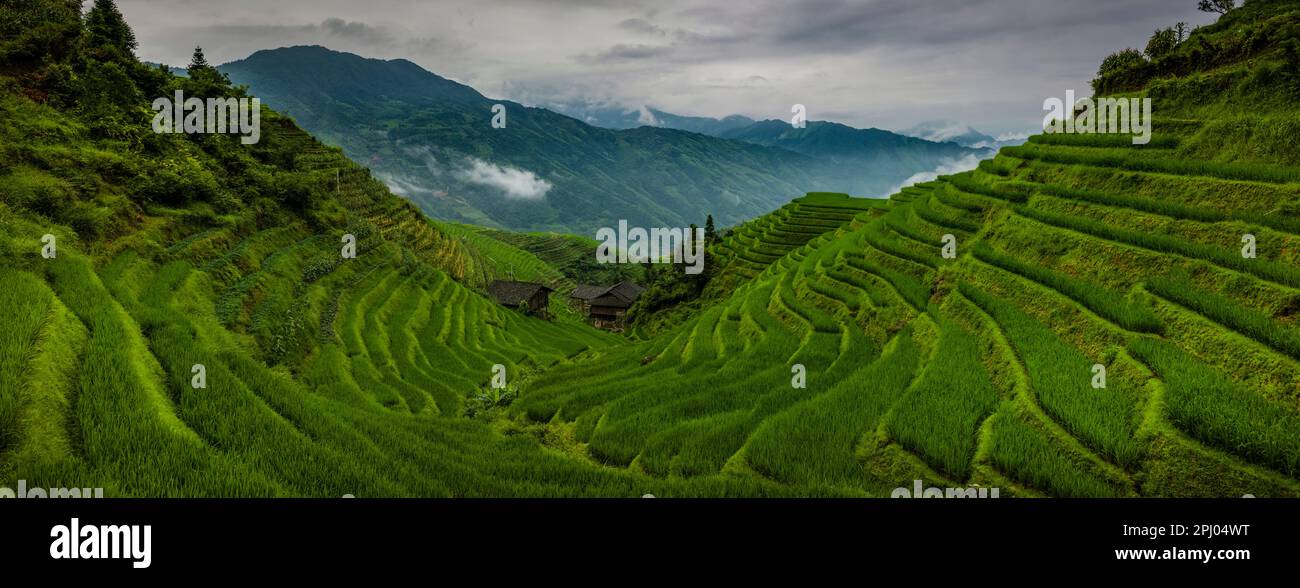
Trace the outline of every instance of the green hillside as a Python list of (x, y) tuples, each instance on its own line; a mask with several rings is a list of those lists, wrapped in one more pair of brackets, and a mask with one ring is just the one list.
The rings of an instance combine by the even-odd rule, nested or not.
[(711, 257), (711, 263), (721, 267), (720, 275), (711, 280), (709, 287), (711, 291), (721, 293), (730, 292), (737, 285), (756, 277), (775, 262), (810, 241), (854, 221), (863, 222), (882, 211), (885, 201), (850, 198), (846, 195), (827, 193), (810, 193), (773, 212), (727, 231)]
[[(263, 109), (261, 142), (243, 146), (236, 135), (153, 133), (149, 100), (182, 89), (189, 95), (243, 96), (212, 68), (191, 68), (188, 79), (137, 62), (130, 30), (107, 0), (82, 19), (74, 1), (22, 0), (0, 22), (0, 325), (0, 487), (104, 487), (110, 496), (882, 496), (919, 478), (931, 486), (1001, 488), (1001, 496), (1296, 496), (1300, 494), (1300, 186), (1296, 146), (1300, 78), (1291, 49), (1300, 38), (1300, 6), (1254, 0), (1160, 55), (1101, 73), (1098, 88), (1156, 99), (1153, 141), (1134, 147), (1127, 136), (1045, 134), (982, 163), (977, 170), (910, 187), (882, 202), (814, 192), (721, 236), (710, 255), (690, 299), (643, 310), (655, 327), (636, 340), (596, 330), (569, 314), (547, 322), (495, 304), (480, 293), (487, 280), (515, 276), (565, 286), (579, 280), (581, 241), (555, 235), (520, 235), (430, 220), (362, 168), (270, 109)], [(347, 234), (356, 238), (356, 258), (341, 255)], [(1257, 256), (1242, 256), (1244, 235), (1254, 236)], [(505, 369), (506, 387), (490, 386), (497, 365)], [(42, 255), (52, 234), (58, 255)]]
[[(1020, 496), (1296, 496), (1300, 491), (1300, 354), (1297, 324), (1300, 178), (1294, 172), (1296, 61), (1288, 59), (1300, 13), (1294, 3), (1251, 2), (1144, 68), (1187, 62), (1208, 47), (1250, 46), (1201, 70), (1156, 76), (1136, 91), (1156, 98), (1155, 141), (1138, 148), (1125, 136), (1044, 135), (982, 164), (978, 170), (906, 189), (892, 198), (884, 215), (865, 215), (788, 253), (754, 257), (750, 278), (731, 295), (671, 332), (602, 359), (557, 367), (533, 383), (513, 409), (525, 420), (569, 423), (601, 462), (669, 480), (723, 474), (881, 495), (915, 478), (940, 486), (990, 485)], [(746, 226), (739, 233), (737, 257), (745, 260), (782, 239)], [(1242, 236), (1257, 237), (1258, 258), (1242, 258)], [(807, 389), (792, 387), (792, 366), (806, 368)], [(956, 238), (957, 258), (941, 256), (944, 235)], [(1106, 368), (1105, 388), (1092, 387), (1095, 364)], [(763, 230), (782, 214), (752, 223)]]
[[(880, 195), (910, 176), (975, 152), (959, 146), (903, 137), (879, 130), (863, 131), (837, 126), (841, 132), (824, 141), (823, 122), (809, 125), (817, 157), (792, 149), (750, 142), (650, 126), (620, 130), (599, 128), (549, 110), (482, 96), (474, 89), (440, 77), (406, 60), (377, 60), (317, 47), (289, 47), (262, 51), (219, 68), (271, 106), (285, 111), (306, 129), (369, 167), (397, 191), (435, 218), (501, 229), (576, 233), (588, 236), (625, 218), (631, 225), (686, 227), (711, 215), (726, 226), (764, 214), (801, 192), (821, 190)], [(533, 192), (512, 195), (491, 178), (502, 175), (526, 179)], [(505, 127), (492, 127), (493, 107), (498, 104), (505, 108)], [(839, 149), (851, 156), (851, 162), (821, 156)], [(782, 146), (803, 144), (802, 133)]]
[[(143, 97), (173, 91), (234, 93), (211, 71), (182, 80), (135, 62), (126, 27), (87, 28), (65, 2), (28, 2), (2, 21), (4, 58), (0, 236), (4, 336), (0, 351), (0, 480), (10, 487), (20, 478), (34, 487), (104, 486), (112, 496), (436, 496), (709, 494), (791, 494), (797, 491), (756, 481), (722, 479), (691, 485), (653, 480), (588, 464), (537, 443), (547, 432), (527, 427), (498, 428), (465, 413), (490, 409), (531, 374), (618, 340), (582, 324), (540, 321), (497, 306), (476, 292), (483, 256), (515, 249), (462, 241), (456, 229), (429, 223), (360, 168), (271, 111), (263, 111), (263, 140), (248, 149), (227, 135), (154, 135)], [(505, 366), (510, 388), (493, 394), (487, 386), (496, 363)], [(50, 43), (57, 32), (63, 52), (23, 52), (24, 43)], [(356, 259), (339, 255), (344, 233), (357, 237)], [(40, 255), (46, 232), (58, 238), (55, 258)], [(97, 5), (91, 16), (120, 26), (120, 16)], [(207, 387), (194, 387), (192, 367), (203, 365)]]
[[(698, 314), (701, 310), (732, 294), (737, 287), (755, 278), (788, 254), (811, 241), (851, 223), (863, 223), (884, 211), (886, 200), (852, 198), (844, 194), (828, 193), (809, 193), (768, 214), (727, 230), (707, 248), (705, 271), (701, 279), (670, 272), (652, 272), (653, 282), (649, 283), (649, 290), (632, 309), (636, 331), (642, 335), (657, 334)], [(771, 271), (784, 271), (782, 265)]]
[(642, 281), (644, 273), (640, 265), (602, 264), (595, 261), (595, 253), (599, 245), (594, 239), (573, 235), (557, 233), (525, 233), (478, 227), (467, 226), (468, 229), (530, 253), (575, 284), (581, 283), (610, 285), (625, 280)]

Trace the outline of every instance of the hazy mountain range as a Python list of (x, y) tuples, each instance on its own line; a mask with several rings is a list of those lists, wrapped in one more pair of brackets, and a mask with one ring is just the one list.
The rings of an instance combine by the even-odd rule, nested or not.
[(953, 142), (963, 146), (980, 149), (997, 149), (1004, 146), (1021, 145), (1028, 139), (1029, 133), (1007, 133), (995, 137), (982, 132), (968, 125), (950, 120), (933, 120), (923, 122), (910, 128), (898, 132), (902, 134), (932, 141), (944, 141)]
[[(786, 121), (753, 121), (740, 116), (723, 119), (680, 117), (652, 109), (643, 113), (661, 124), (609, 129), (553, 111), (486, 97), (470, 87), (439, 76), (409, 61), (368, 59), (314, 45), (259, 51), (248, 58), (219, 66), (235, 83), (246, 84), (271, 107), (294, 116), (302, 126), (367, 166), (396, 192), (416, 202), (433, 217), (512, 229), (587, 232), (625, 220), (644, 226), (687, 226), (712, 214), (721, 226), (755, 217), (809, 191), (834, 191), (880, 197), (908, 177), (984, 153), (957, 145), (906, 137), (885, 131), (817, 122), (796, 130)], [(505, 128), (492, 127), (493, 106), (505, 106)], [(611, 124), (609, 116), (594, 122)]]

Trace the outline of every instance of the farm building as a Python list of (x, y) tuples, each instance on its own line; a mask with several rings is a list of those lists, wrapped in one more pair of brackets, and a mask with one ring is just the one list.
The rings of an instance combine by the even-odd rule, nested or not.
[(499, 280), (490, 283), (487, 288), (488, 295), (497, 303), (510, 308), (516, 309), (526, 307), (528, 313), (544, 318), (549, 318), (549, 296), (553, 289), (539, 283)]
[(631, 281), (624, 281), (612, 286), (605, 287), (582, 284), (577, 286), (571, 296), (571, 300), (579, 304), (591, 323), (599, 328), (620, 329), (625, 325), (627, 312), (645, 288)]

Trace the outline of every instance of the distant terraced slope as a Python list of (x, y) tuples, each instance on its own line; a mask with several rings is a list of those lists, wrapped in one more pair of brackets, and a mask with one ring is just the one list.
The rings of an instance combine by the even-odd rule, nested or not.
[(857, 220), (861, 222), (883, 211), (883, 201), (848, 197), (844, 194), (824, 193), (810, 193), (773, 212), (726, 231), (721, 242), (712, 253), (708, 263), (717, 264), (723, 268), (709, 285), (709, 293), (728, 292), (736, 286), (757, 276), (773, 263), (793, 250), (820, 236)]
[(559, 272), (572, 284), (583, 283), (605, 285), (611, 285), (624, 280), (643, 281), (644, 273), (638, 265), (603, 264), (596, 261), (595, 253), (599, 244), (596, 240), (582, 236), (556, 233), (534, 232), (529, 233), (505, 231), (483, 227), (464, 225), (466, 229), (502, 242), (532, 254), (547, 265)]
[(636, 337), (652, 336), (696, 317), (701, 310), (729, 296), (739, 287), (767, 271), (784, 271), (773, 264), (782, 257), (815, 239), (833, 232), (840, 227), (862, 224), (884, 212), (886, 201), (879, 199), (852, 198), (845, 194), (833, 193), (809, 193), (770, 213), (724, 231), (717, 241), (707, 248), (704, 262), (708, 279), (699, 290), (695, 285), (669, 282), (668, 286), (652, 284), (650, 289), (632, 310)]
[[(1126, 137), (1042, 135), (968, 172), (906, 189), (890, 199), (886, 213), (841, 227), (785, 252), (769, 251), (746, 230), (736, 242), (737, 257), (760, 265), (731, 295), (665, 335), (592, 361), (559, 366), (531, 384), (515, 410), (532, 420), (568, 423), (591, 455), (605, 463), (667, 480), (723, 474), (879, 496), (919, 478), (936, 487), (995, 486), (1008, 496), (1299, 496), (1300, 490), (1300, 174), (1295, 167), (1297, 116), (1287, 92), (1300, 97), (1300, 78), (1284, 47), (1300, 35), (1294, 4), (1257, 2), (1197, 33), (1173, 59), (1187, 67), (1203, 48), (1242, 45), (1194, 73), (1153, 78), (1143, 89), (1156, 101), (1155, 141), (1139, 148)], [(956, 241), (956, 258), (944, 258), (941, 248), (948, 234)], [(1257, 257), (1241, 253), (1248, 235), (1256, 240)], [(806, 389), (792, 385), (799, 371), (806, 371)]]

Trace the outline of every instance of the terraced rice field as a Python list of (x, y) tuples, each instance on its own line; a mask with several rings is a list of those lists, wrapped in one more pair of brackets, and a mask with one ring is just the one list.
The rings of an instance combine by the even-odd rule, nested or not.
[[(880, 495), (920, 478), (935, 486), (998, 486), (1006, 496), (1184, 496), (1297, 495), (1300, 491), (1300, 371), (1296, 316), (1300, 295), (1296, 258), (1300, 236), (1285, 211), (1300, 199), (1300, 185), (1276, 167), (1186, 162), (1166, 165), (1180, 145), (1207, 140), (1201, 124), (1181, 121), (1155, 130), (1163, 139), (1132, 154), (1104, 141), (1034, 140), (968, 172), (905, 189), (881, 209), (867, 209), (827, 233), (798, 233), (789, 226), (822, 227), (817, 221), (791, 220), (813, 207), (801, 202), (742, 227), (727, 241), (740, 284), (732, 295), (672, 333), (592, 361), (561, 365), (534, 381), (515, 409), (532, 421), (569, 423), (591, 457), (607, 465), (666, 480), (728, 474), (851, 494)], [(1247, 232), (1258, 238), (1258, 257), (1243, 258), (1239, 249)], [(791, 370), (798, 364), (807, 369), (807, 388), (792, 387)], [(943, 235), (956, 237), (956, 259), (941, 256)], [(1093, 387), (1094, 365), (1105, 366), (1105, 388)], [(1243, 191), (1252, 195), (1247, 207), (1228, 207)]]
[[(219, 138), (150, 137), (152, 154), (92, 134), (90, 121), (6, 89), (0, 96), (0, 150), (18, 162), (0, 164), (0, 487), (104, 487), (108, 496), (838, 496), (888, 496), (897, 487), (997, 487), (1002, 497), (1300, 496), (1300, 188), (1293, 93), (1300, 96), (1300, 74), (1274, 58), (1300, 18), (1286, 3), (1249, 3), (1196, 33), (1227, 49), (1202, 72), (1156, 78), (1145, 91), (1160, 99), (1152, 143), (1139, 147), (1113, 136), (1041, 136), (983, 162), (975, 170), (915, 185), (879, 201), (816, 192), (724, 233), (705, 261), (717, 270), (699, 298), (657, 315), (665, 327), (643, 340), (609, 334), (566, 316), (546, 322), (497, 305), (480, 294), (486, 282), (508, 276), (564, 286), (599, 275), (581, 264), (591, 243), (580, 237), (511, 234), (431, 221), (356, 165), (269, 110), (258, 147), (231, 152)], [(206, 199), (137, 191), (137, 176), (155, 179), (160, 162), (185, 171), (162, 179), (212, 191)], [(345, 234), (356, 238), (356, 258), (340, 255)], [(49, 234), (59, 242), (57, 257), (40, 254)]]
[[(1300, 493), (1300, 345), (1297, 338), (1299, 232), (1284, 211), (1300, 197), (1300, 184), (1268, 171), (1253, 179), (1207, 166), (1160, 167), (1148, 162), (1203, 139), (1204, 127), (1183, 120), (1134, 160), (1108, 144), (1036, 139), (969, 172), (908, 188), (885, 202), (814, 193), (729, 232), (714, 252), (723, 268), (709, 304), (682, 325), (638, 343), (570, 321), (540, 321), (492, 304), (476, 288), (505, 274), (565, 284), (553, 261), (465, 226), (428, 222), (333, 152), (284, 127), (268, 140), (302, 143), (296, 165), (330, 179), (359, 248), (356, 260), (339, 257), (340, 234), (297, 221), (259, 230), (241, 222), (189, 232), (184, 217), (163, 215), (146, 229), (162, 249), (63, 250), (56, 260), (30, 260), (2, 269), (4, 334), (0, 341), (0, 474), (50, 486), (98, 484), (119, 495), (247, 495), (614, 496), (765, 495), (881, 496), (918, 478), (931, 485), (1000, 487), (1003, 496), (1292, 496)], [(482, 417), (466, 417), (502, 365), (519, 399)], [(1241, 257), (1241, 236), (1256, 236), (1258, 257)], [(10, 214), (7, 235), (38, 231)], [(192, 386), (196, 363), (203, 366), (207, 387)], [(946, 235), (956, 240), (955, 258), (941, 255)], [(1105, 387), (1094, 387), (1097, 364), (1105, 368)]]
[(566, 295), (577, 284), (612, 285), (625, 280), (644, 282), (644, 273), (641, 266), (633, 265), (602, 264), (597, 262), (594, 254), (599, 244), (596, 240), (583, 236), (552, 233), (526, 233), (505, 231), (483, 227), (472, 227), (468, 225), (464, 227), (484, 237), (504, 243), (512, 248), (525, 252), (535, 257), (564, 278), (557, 289)]
[[(538, 442), (552, 433), (537, 426), (503, 427), (464, 417), (466, 404), (487, 387), (497, 365), (503, 366), (510, 385), (595, 349), (619, 344), (616, 337), (578, 323), (541, 321), (496, 305), (441, 267), (457, 268), (445, 245), (450, 241), (417, 215), (404, 220), (405, 203), (384, 193), (390, 204), (368, 202), (347, 178), (365, 175), (341, 157), (321, 150), (313, 163), (342, 168), (340, 192), (349, 203), (347, 230), (357, 236), (357, 258), (342, 260), (338, 232), (314, 232), (309, 223), (295, 222), (260, 231), (240, 224), (189, 233), (185, 217), (158, 217), (146, 236), (165, 245), (154, 252), (127, 247), (93, 256), (68, 235), (55, 260), (29, 256), (0, 270), (5, 283), (0, 353), (0, 477), (55, 487), (100, 486), (113, 496), (481, 496), (794, 494), (795, 490), (757, 481), (717, 478), (699, 483), (663, 481), (599, 467)], [(7, 235), (26, 235), (43, 229), (9, 213), (1, 214)], [(282, 128), (265, 141), (304, 140), (303, 136)], [(204, 387), (194, 387), (195, 366), (202, 365)], [(28, 249), (26, 242), (4, 242), (6, 250)]]
[(757, 276), (779, 259), (814, 239), (853, 222), (859, 222), (883, 211), (881, 201), (850, 198), (843, 194), (811, 193), (792, 202), (778, 210), (724, 232), (721, 242), (710, 250), (710, 262), (723, 268), (709, 285), (708, 294), (728, 293), (736, 286)]

